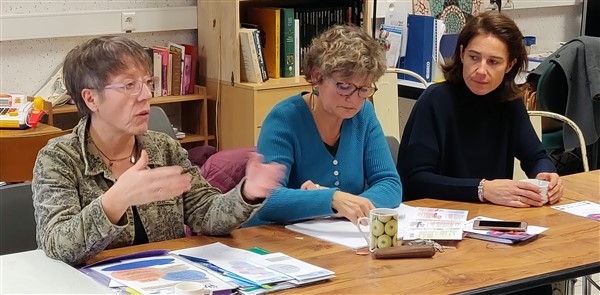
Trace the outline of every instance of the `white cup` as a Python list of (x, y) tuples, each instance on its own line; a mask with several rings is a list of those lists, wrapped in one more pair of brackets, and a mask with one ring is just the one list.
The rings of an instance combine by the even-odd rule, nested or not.
[(548, 202), (548, 188), (549, 182), (545, 180), (533, 179), (524, 179), (519, 181), (527, 182), (533, 184), (537, 186), (541, 189), (540, 195), (542, 196), (542, 203), (545, 204)]
[(174, 288), (175, 290), (175, 294), (184, 294), (197, 295), (201, 295), (205, 294), (205, 287), (203, 283), (195, 282), (183, 282), (176, 284)]
[[(393, 209), (383, 208), (377, 208), (370, 211), (369, 217), (362, 217), (358, 219), (356, 225), (359, 231), (363, 234), (371, 252), (379, 248), (384, 248), (393, 247), (398, 245), (398, 223), (399, 215), (397, 211)], [(363, 226), (368, 226), (368, 231), (363, 231)]]

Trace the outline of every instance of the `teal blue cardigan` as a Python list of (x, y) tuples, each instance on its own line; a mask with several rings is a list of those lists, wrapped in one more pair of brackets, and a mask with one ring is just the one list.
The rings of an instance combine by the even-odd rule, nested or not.
[[(371, 200), (375, 207), (386, 207), (391, 208), (399, 206), (402, 198), (402, 186), (380, 124), (375, 115), (373, 105), (367, 100), (361, 109), (353, 118), (344, 120), (342, 125), (339, 146), (335, 157), (330, 154), (319, 135), (310, 110), (300, 94), (286, 99), (274, 106), (263, 123), (258, 141), (257, 151), (264, 155), (265, 162), (276, 162), (284, 165), (287, 169), (280, 189), (275, 190), (265, 202), (264, 206), (242, 226), (252, 226), (270, 223), (288, 223), (300, 220), (328, 216), (334, 214), (331, 204), (334, 192), (338, 189), (342, 191), (365, 197)], [(301, 190), (300, 187), (307, 179), (329, 189), (315, 190)]]

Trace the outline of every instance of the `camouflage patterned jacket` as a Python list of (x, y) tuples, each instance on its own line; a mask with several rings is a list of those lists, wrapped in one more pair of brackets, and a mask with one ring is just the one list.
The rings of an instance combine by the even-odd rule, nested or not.
[[(111, 223), (105, 214), (100, 202), (100, 197), (117, 181), (102, 160), (87, 132), (89, 121), (83, 118), (71, 133), (51, 140), (38, 154), (33, 173), (33, 201), (37, 226), (37, 244), (49, 257), (61, 260), (72, 265), (82, 264), (105, 249), (127, 246), (132, 244), (134, 239), (134, 221), (131, 206), (116, 225)], [(137, 136), (138, 150), (146, 149), (149, 154), (149, 168), (176, 165), (182, 166), (186, 172), (192, 174), (192, 187), (190, 191), (172, 200), (155, 202), (138, 206), (139, 215), (150, 242), (185, 237), (184, 223), (190, 226), (194, 232), (210, 235), (226, 235), (250, 217), (260, 205), (249, 205), (243, 199), (240, 192), (243, 181), (227, 194), (221, 194), (219, 190), (210, 186), (188, 159), (188, 152), (166, 134), (150, 131), (146, 134)]]

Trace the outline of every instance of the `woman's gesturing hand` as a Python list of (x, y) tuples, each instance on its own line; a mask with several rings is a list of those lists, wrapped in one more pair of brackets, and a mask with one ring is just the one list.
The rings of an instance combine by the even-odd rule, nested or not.
[(285, 172), (285, 166), (274, 162), (266, 164), (263, 163), (263, 155), (254, 152), (250, 154), (246, 167), (246, 178), (244, 186), (243, 185), (242, 195), (246, 200), (251, 202), (268, 197), (272, 193), (270, 192), (280, 186)]
[(153, 169), (148, 169), (148, 155), (146, 151), (142, 149), (139, 160), (133, 166), (123, 173), (116, 183), (102, 196), (102, 205), (107, 216), (113, 223), (117, 222), (129, 206), (133, 206), (145, 204), (152, 202), (171, 199), (181, 195), (191, 189), (191, 175), (187, 173), (183, 173), (183, 168), (179, 166), (160, 167)]

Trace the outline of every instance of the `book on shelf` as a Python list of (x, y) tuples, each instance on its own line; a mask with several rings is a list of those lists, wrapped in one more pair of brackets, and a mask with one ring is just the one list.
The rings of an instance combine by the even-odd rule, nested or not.
[(190, 54), (185, 54), (184, 61), (184, 67), (182, 71), (183, 80), (182, 83), (182, 88), (181, 93), (182, 95), (191, 94), (190, 90), (192, 86), (191, 82), (192, 68), (192, 59)]
[(257, 28), (254, 32), (253, 30), (254, 44), (256, 45), (256, 49), (258, 57), (260, 71), (262, 79), (263, 82), (267, 81), (269, 78), (265, 62), (264, 51), (264, 49), (262, 45), (260, 36), (260, 32)]
[(155, 78), (155, 85), (153, 93), (153, 97), (158, 97), (162, 96), (162, 78), (163, 80), (162, 71), (162, 56), (159, 52), (153, 51), (153, 75)]
[(517, 244), (532, 240), (538, 237), (543, 232), (549, 228), (531, 225), (528, 226), (526, 231), (509, 231), (487, 230), (479, 230), (473, 229), (473, 225), (474, 221), (479, 219), (484, 220), (490, 220), (497, 221), (499, 220), (488, 217), (479, 216), (469, 220), (465, 224), (464, 231), (466, 236), (472, 238), (506, 244)]
[[(168, 48), (160, 46), (152, 46), (154, 52), (161, 55), (161, 60), (162, 64), (160, 73), (161, 78), (160, 79), (160, 84), (155, 86), (160, 88), (161, 92), (159, 96), (168, 96), (169, 80), (168, 76), (170, 76), (169, 71), (169, 61), (170, 51)], [(154, 75), (158, 76), (159, 74), (157, 73)]]
[(295, 37), (294, 14), (294, 8), (280, 8), (281, 16), (280, 22), (281, 26), (280, 31), (281, 35), (280, 39), (281, 45), (280, 61), (281, 67), (281, 77), (294, 77), (295, 57)]
[(260, 50), (260, 46), (255, 43), (254, 33), (258, 31), (257, 29), (241, 28), (239, 32), (240, 40), (241, 64), (240, 62), (241, 70), (240, 77), (241, 81), (256, 83), (259, 83), (263, 81), (260, 67), (258, 51)]
[(294, 21), (294, 76), (300, 76), (300, 71), (301, 67), (300, 60), (300, 23), (299, 19), (295, 18)]
[(265, 42), (262, 45), (264, 49), (264, 58), (269, 78), (280, 78), (281, 74), (281, 51), (280, 47), (281, 43), (281, 37), (280, 33), (281, 23), (281, 13), (279, 8), (267, 7), (254, 7), (249, 9), (248, 16), (248, 21), (251, 23), (256, 24), (264, 35)]
[(173, 59), (172, 68), (172, 95), (180, 95), (184, 94), (182, 91), (183, 87), (184, 73), (185, 51), (185, 47), (181, 45), (172, 42), (168, 42), (168, 47), (172, 55), (172, 61)]
[(193, 94), (194, 92), (194, 87), (196, 84), (198, 72), (198, 46), (196, 45), (185, 44), (181, 44), (185, 49), (185, 51), (186, 55), (190, 54), (190, 62), (191, 68), (190, 66), (189, 86), (186, 93), (184, 94)]

